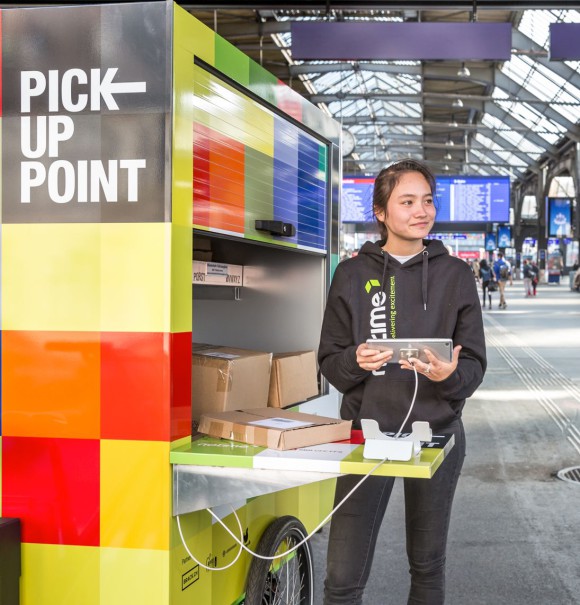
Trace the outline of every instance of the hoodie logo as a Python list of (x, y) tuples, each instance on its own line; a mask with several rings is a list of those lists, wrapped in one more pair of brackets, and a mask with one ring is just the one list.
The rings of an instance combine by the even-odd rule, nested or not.
[(372, 288), (373, 287), (380, 287), (380, 283), (379, 281), (375, 279), (371, 279), (366, 282), (365, 289), (368, 294)]
[[(372, 307), (370, 311), (369, 321), (370, 331), (370, 335), (372, 339), (387, 339), (387, 295), (381, 290), (371, 295), (371, 303)], [(366, 292), (370, 294), (373, 287), (380, 287), (380, 282), (374, 278), (366, 282), (365, 287)], [(374, 370), (372, 375), (379, 376), (386, 374), (384, 369)]]

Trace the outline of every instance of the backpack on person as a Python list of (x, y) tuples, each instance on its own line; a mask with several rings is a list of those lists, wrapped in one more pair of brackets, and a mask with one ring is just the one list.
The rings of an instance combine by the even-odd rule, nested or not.
[(509, 279), (509, 269), (507, 265), (503, 263), (500, 267), (499, 271), (500, 279), (505, 280)]

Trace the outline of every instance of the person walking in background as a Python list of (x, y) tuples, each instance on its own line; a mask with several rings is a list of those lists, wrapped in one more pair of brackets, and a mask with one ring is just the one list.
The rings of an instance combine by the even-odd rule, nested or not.
[[(461, 259), (451, 256), (440, 241), (426, 239), (435, 221), (435, 177), (425, 165), (409, 158), (386, 167), (376, 178), (373, 195), (373, 210), (381, 235), (380, 241), (365, 243), (356, 257), (338, 263), (332, 280), (322, 326), (318, 356), (320, 371), (342, 395), (341, 418), (353, 420), (353, 428), (361, 429), (361, 419), (375, 419), (381, 431), (408, 432), (415, 420), (427, 421), (437, 435), (454, 435), (455, 443), (431, 480), (404, 478), (405, 516), (408, 561), (411, 578), (408, 604), (437, 605), (444, 604), (446, 547), (451, 508), (465, 453), (465, 438), (461, 415), (466, 398), (473, 394), (482, 381), (487, 364), (482, 316), (477, 286), (471, 268)], [(331, 519), (324, 596), (324, 605), (360, 605), (371, 568), (377, 537), (394, 485), (395, 477), (370, 476), (361, 484), (359, 476), (343, 475), (337, 479), (335, 506), (342, 503)], [(367, 338), (452, 338), (454, 346), (451, 362), (441, 361), (425, 348), (426, 362), (416, 358), (392, 359), (393, 351), (379, 351), (366, 345)], [(415, 405), (410, 408), (417, 388)]]
[(476, 281), (480, 282), (480, 262), (477, 258), (472, 261), (472, 269), (476, 278)]
[(533, 291), (532, 282), (534, 275), (534, 273), (530, 263), (525, 259), (523, 261), (522, 273), (523, 271), (523, 281), (525, 296), (529, 297), (533, 296)]
[(539, 278), (540, 274), (539, 268), (535, 260), (530, 262), (531, 275), (532, 279), (531, 283), (533, 296), (536, 296), (537, 290), (537, 286), (539, 282)]
[(481, 281), (482, 295), (482, 308), (486, 309), (486, 294), (489, 300), (489, 309), (493, 308), (492, 307), (492, 291), (490, 288), (490, 282), (494, 281), (494, 276), (492, 271), (486, 259), (481, 259), (479, 267), (479, 277)]
[(499, 251), (498, 257), (493, 266), (493, 269), (499, 288), (500, 299), (498, 308), (503, 309), (507, 308), (507, 305), (505, 297), (505, 288), (508, 280), (511, 280), (511, 273), (509, 264), (505, 261), (503, 253)]

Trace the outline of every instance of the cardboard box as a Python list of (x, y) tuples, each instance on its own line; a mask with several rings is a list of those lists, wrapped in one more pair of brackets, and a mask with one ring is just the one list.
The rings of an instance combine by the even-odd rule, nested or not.
[(300, 351), (274, 354), (272, 361), (272, 368), (269, 393), (268, 406), (279, 408), (304, 401), (319, 394), (315, 351)]
[(208, 262), (212, 261), (213, 257), (213, 252), (211, 251), (199, 250), (193, 250), (193, 260)]
[(205, 237), (195, 234), (193, 237), (193, 250), (212, 251), (212, 241), (209, 237)]
[(267, 406), (271, 367), (272, 353), (222, 346), (194, 343), (192, 347), (192, 418), (196, 423), (204, 413), (263, 407)]
[(193, 269), (192, 280), (193, 284), (217, 285), (230, 286), (242, 286), (243, 282), (243, 266), (223, 263), (209, 262), (198, 260), (193, 260)]
[(203, 415), (199, 427), (200, 432), (211, 436), (279, 450), (293, 449), (348, 439), (350, 435), (352, 421), (271, 408), (259, 408)]

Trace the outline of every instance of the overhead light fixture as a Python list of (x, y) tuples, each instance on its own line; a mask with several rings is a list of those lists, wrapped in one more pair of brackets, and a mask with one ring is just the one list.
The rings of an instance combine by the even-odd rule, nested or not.
[(457, 128), (459, 126), (456, 120), (454, 119), (450, 122), (450, 126), (454, 128)]
[(452, 105), (453, 108), (462, 108), (464, 104), (463, 105), (463, 101), (459, 98), (457, 98), (453, 100)]
[(452, 139), (450, 138), (446, 141), (445, 145), (448, 146), (454, 146), (454, 143)]
[(444, 167), (444, 171), (449, 171), (450, 167), (449, 169), (449, 165), (445, 164)]
[(447, 152), (444, 157), (444, 160), (448, 160), (446, 161), (452, 160), (452, 157), (450, 153), (448, 152)]
[(461, 68), (458, 70), (457, 75), (458, 77), (467, 78), (471, 76), (470, 70), (466, 67), (465, 63), (462, 63)]

